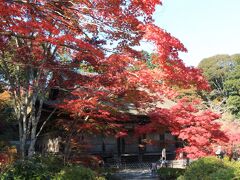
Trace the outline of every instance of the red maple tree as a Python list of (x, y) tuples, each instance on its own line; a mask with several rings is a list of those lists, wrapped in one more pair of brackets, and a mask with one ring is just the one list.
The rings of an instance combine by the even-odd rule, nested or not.
[(178, 101), (171, 109), (159, 108), (150, 113), (150, 116), (152, 120), (148, 125), (148, 128), (143, 127), (139, 127), (140, 131), (145, 132), (143, 131), (147, 129), (153, 132), (156, 132), (160, 130), (164, 127), (174, 135), (178, 137), (178, 139), (182, 141), (182, 148), (178, 148), (178, 153), (182, 152), (187, 153), (188, 158), (194, 158), (201, 157), (209, 155), (213, 155), (215, 152), (215, 145), (228, 142), (228, 138), (225, 133), (221, 129), (221, 124), (215, 121), (219, 119), (219, 115), (208, 110), (199, 109), (199, 102), (195, 100), (196, 101), (189, 101), (189, 99), (183, 98)]
[[(34, 148), (37, 137), (43, 128), (37, 129), (41, 115), (43, 103), (46, 99), (49, 90), (54, 87), (74, 88), (76, 84), (90, 86), (92, 79), (82, 73), (76, 73), (81, 65), (86, 65), (96, 69), (105, 57), (107, 53), (123, 53), (136, 52), (129, 47), (138, 45), (144, 34), (138, 26), (152, 22), (152, 14), (156, 6), (161, 1), (87, 1), (52, 1), (38, 0), (34, 1), (14, 0), (0, 0), (0, 35), (1, 71), (4, 81), (10, 89), (15, 104), (14, 108), (19, 125), (19, 135), (21, 155), (25, 157), (25, 146), (27, 141), (29, 141), (28, 155), (31, 156), (34, 152)], [(106, 42), (106, 46), (101, 46)]]
[[(131, 0), (111, 1), (113, 0), (85, 1), (68, 1), (38, 0), (34, 1), (14, 0), (9, 1), (0, 0), (0, 48), (1, 62), (0, 67), (4, 81), (8, 86), (15, 103), (15, 111), (19, 126), (19, 134), (21, 154), (24, 158), (27, 139), (30, 143), (28, 150), (29, 157), (33, 154), (36, 140), (42, 129), (38, 127), (43, 105), (51, 88), (63, 89), (69, 92), (65, 101), (57, 106), (71, 113), (74, 120), (69, 126), (74, 128), (79, 119), (81, 123), (79, 129), (99, 131), (106, 130), (106, 132), (121, 128), (117, 122), (119, 114), (114, 109), (115, 105), (123, 104), (127, 101), (133, 103), (139, 108), (149, 108), (154, 101), (162, 101), (163, 97), (173, 99), (177, 95), (173, 87), (191, 88), (195, 87), (199, 90), (208, 90), (208, 85), (202, 76), (199, 70), (191, 67), (186, 67), (178, 55), (178, 51), (187, 51), (179, 40), (173, 37), (164, 30), (156, 26), (152, 18), (156, 5), (161, 4), (161, 0)], [(155, 45), (155, 55), (152, 59), (153, 68), (148, 67), (140, 52), (136, 51), (134, 47), (139, 46), (142, 39)], [(185, 121), (178, 122), (182, 115), (188, 112), (180, 112), (187, 108), (181, 106), (180, 110), (176, 107), (168, 111), (170, 118), (161, 124), (172, 126), (170, 122), (174, 120), (174, 128), (169, 128), (176, 134), (175, 128), (181, 129)], [(188, 121), (194, 120), (203, 123), (213, 120), (215, 116), (210, 113), (194, 116), (190, 110)], [(214, 122), (211, 127), (216, 132), (218, 127)], [(161, 116), (166, 110), (160, 109), (157, 114)], [(123, 130), (119, 135), (126, 134)], [(180, 132), (179, 137), (185, 138)], [(127, 120), (124, 116), (121, 120)], [(184, 134), (190, 135), (190, 131)], [(119, 102), (120, 98), (125, 101)], [(211, 118), (206, 118), (207, 114)]]
[(217, 145), (220, 145), (223, 151), (229, 158), (229, 160), (235, 159), (236, 160), (239, 156), (240, 150), (239, 152), (240, 144), (240, 135), (239, 128), (240, 130), (240, 125), (238, 121), (222, 121), (221, 124), (222, 124), (222, 128), (221, 128), (225, 133), (227, 136), (229, 140), (230, 141), (223, 143)]

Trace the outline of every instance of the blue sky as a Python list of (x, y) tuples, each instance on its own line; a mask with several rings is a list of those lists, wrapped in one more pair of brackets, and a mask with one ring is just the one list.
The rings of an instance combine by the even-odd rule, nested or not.
[(188, 50), (188, 53), (181, 54), (180, 56), (187, 65), (196, 66), (203, 58), (212, 56), (218, 54), (230, 54), (240, 53), (240, 0), (170, 0), (163, 0), (163, 6), (157, 7), (154, 17), (156, 24), (163, 28), (181, 41)]

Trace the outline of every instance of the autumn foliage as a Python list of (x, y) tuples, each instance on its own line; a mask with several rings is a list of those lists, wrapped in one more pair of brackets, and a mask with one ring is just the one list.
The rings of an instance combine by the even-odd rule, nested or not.
[[(69, 142), (73, 138), (73, 134), (89, 131), (109, 134), (114, 132), (118, 136), (127, 135), (120, 122), (127, 121), (128, 117), (118, 111), (127, 103), (131, 103), (139, 109), (148, 109), (145, 113), (150, 113), (151, 123), (139, 128), (137, 133), (153, 131), (158, 131), (158, 127), (165, 126), (175, 135), (187, 143), (183, 150), (194, 156), (201, 156), (212, 153), (211, 143), (222, 140), (224, 136), (219, 130), (219, 125), (213, 121), (219, 117), (210, 111), (200, 111), (196, 109), (195, 102), (189, 102), (185, 100), (178, 101), (176, 87), (185, 89), (192, 88), (199, 91), (209, 89), (208, 84), (199, 70), (192, 67), (186, 67), (183, 62), (178, 56), (179, 51), (186, 52), (186, 49), (180, 41), (164, 30), (154, 24), (152, 16), (156, 6), (162, 3), (158, 0), (124, 0), (74, 1), (51, 1), (40, 0), (34, 1), (14, 0), (8, 1), (0, 0), (0, 52), (4, 76), (10, 87), (11, 94), (15, 99), (16, 107), (24, 107), (20, 109), (16, 108), (16, 112), (19, 113), (19, 125), (23, 126), (23, 133), (20, 137), (20, 142), (25, 143), (26, 139), (32, 139), (30, 153), (32, 153), (37, 135), (36, 128), (41, 115), (41, 108), (34, 109), (37, 100), (40, 100), (40, 107), (51, 88), (58, 88), (65, 92), (58, 97), (59, 101), (54, 105), (71, 115), (71, 120), (59, 121), (65, 130), (69, 131)], [(147, 65), (141, 53), (135, 49), (143, 40), (155, 45), (154, 55), (151, 59), (152, 69)], [(154, 103), (163, 102), (164, 97), (176, 101), (176, 106), (169, 109), (155, 109)], [(17, 69), (17, 74), (12, 69)], [(18, 78), (21, 74), (24, 78)], [(29, 106), (32, 111), (28, 112)], [(33, 119), (26, 121), (29, 117)], [(27, 131), (27, 127), (32, 128)]]
[(148, 125), (148, 128), (139, 127), (140, 131), (148, 130), (153, 131), (157, 131), (162, 128), (162, 126), (166, 127), (172, 134), (177, 136), (183, 142), (183, 147), (178, 150), (179, 153), (183, 152), (187, 153), (188, 157), (192, 158), (201, 157), (214, 154), (216, 149), (216, 144), (222, 144), (227, 142), (228, 138), (224, 132), (220, 130), (221, 124), (216, 121), (220, 116), (208, 110), (203, 110), (199, 109), (199, 101), (190, 101), (187, 99), (181, 99), (177, 104), (170, 109), (165, 109), (161, 108), (157, 109), (150, 113), (150, 116), (152, 120)]
[(222, 128), (221, 128), (225, 133), (229, 140), (230, 141), (221, 144), (223, 150), (229, 158), (230, 160), (234, 158), (238, 158), (238, 157), (234, 155), (238, 154), (239, 156), (240, 150), (239, 152), (240, 144), (240, 135), (239, 128), (240, 130), (240, 125), (238, 121), (224, 121), (226, 122), (222, 122)]

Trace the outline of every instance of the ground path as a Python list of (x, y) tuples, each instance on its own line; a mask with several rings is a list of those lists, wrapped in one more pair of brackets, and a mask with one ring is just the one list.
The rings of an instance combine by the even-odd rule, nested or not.
[(158, 178), (157, 174), (152, 174), (150, 169), (148, 168), (140, 168), (138, 169), (127, 169), (121, 170), (114, 174), (113, 177), (114, 180), (116, 179), (117, 180), (159, 180), (159, 176)]
[[(113, 180), (159, 180), (159, 176), (156, 174), (152, 174), (150, 169), (151, 165), (150, 164), (152, 163), (134, 163), (130, 164), (123, 164), (122, 168), (124, 169), (120, 170), (113, 175)], [(174, 168), (183, 168), (187, 167), (184, 165), (188, 163), (187, 162), (186, 160), (171, 160), (167, 161), (167, 167)]]

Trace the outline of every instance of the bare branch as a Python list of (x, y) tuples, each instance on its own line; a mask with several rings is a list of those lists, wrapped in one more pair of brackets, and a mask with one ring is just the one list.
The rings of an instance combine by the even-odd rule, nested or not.
[(56, 111), (57, 109), (57, 107), (54, 108), (54, 109), (44, 122), (40, 128), (37, 134), (36, 133), (36, 138), (39, 136), (42, 130), (46, 124), (50, 119)]

